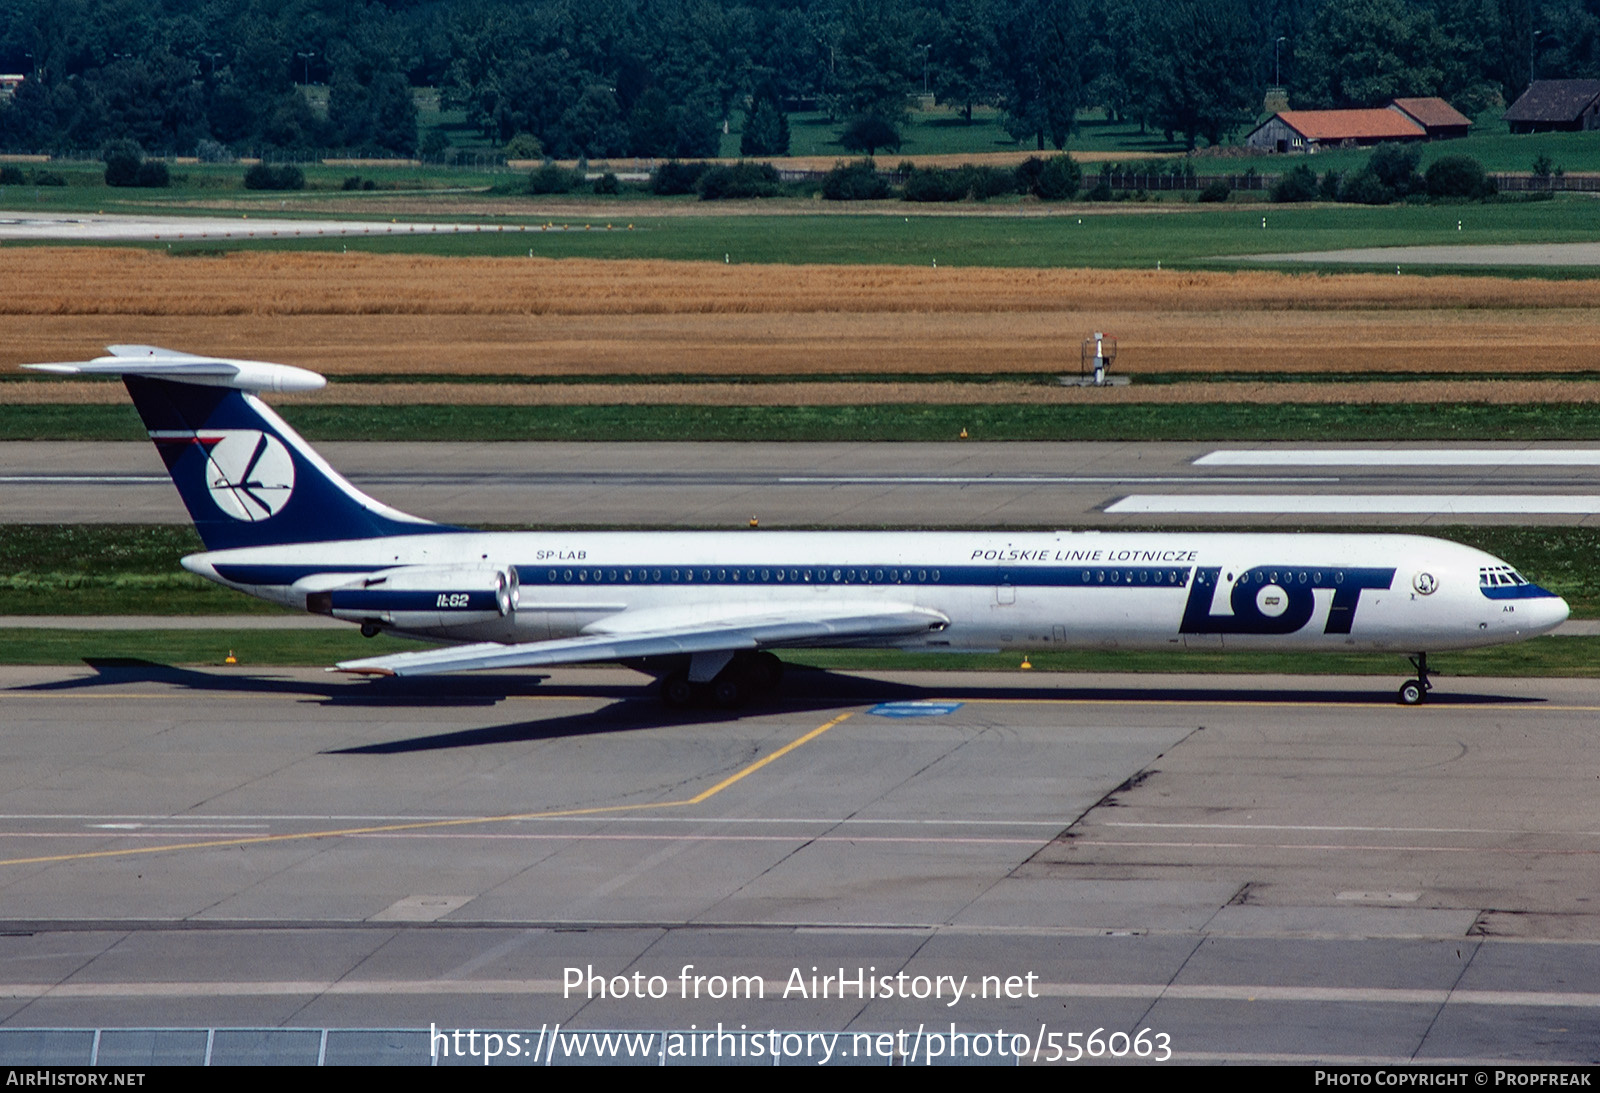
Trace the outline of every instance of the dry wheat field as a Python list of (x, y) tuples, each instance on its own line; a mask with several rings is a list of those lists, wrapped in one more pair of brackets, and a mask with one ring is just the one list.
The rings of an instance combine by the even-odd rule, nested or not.
[[(584, 377), (625, 374), (669, 380), (624, 393), (616, 385), (502, 392), (502, 401), (856, 402), (857, 383), (715, 384), (695, 394), (670, 376), (819, 375), (1059, 372), (1077, 370), (1080, 340), (1096, 329), (1116, 334), (1122, 350), (1116, 369), (1135, 376), (1135, 387), (1116, 393), (1051, 392), (1020, 384), (881, 383), (870, 401), (1030, 401), (1038, 398), (1185, 401), (1203, 389), (1213, 398), (1269, 402), (1375, 397), (1361, 388), (1388, 389), (1383, 400), (1460, 397), (1478, 400), (1586, 398), (1585, 384), (1491, 382), (1497, 374), (1600, 371), (1600, 282), (1409, 276), (844, 266), (736, 266), (658, 261), (610, 261), (261, 252), (186, 257), (132, 248), (13, 248), (0, 253), (0, 372), (27, 361), (82, 359), (113, 342), (145, 342), (200, 352), (278, 360), (348, 377), (458, 374)], [(1139, 387), (1139, 374), (1168, 373), (1444, 372), (1480, 374), (1483, 381), (1356, 385), (1244, 383)], [(57, 384), (54, 396), (15, 381), (0, 386), (0, 401), (94, 397)], [(412, 392), (341, 388), (342, 398), (369, 401), (421, 399), (421, 385)], [(494, 397), (462, 385), (441, 385), (426, 393), (453, 401)]]

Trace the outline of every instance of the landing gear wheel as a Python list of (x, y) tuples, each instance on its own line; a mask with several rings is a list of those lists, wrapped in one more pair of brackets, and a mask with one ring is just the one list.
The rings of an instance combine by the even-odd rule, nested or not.
[(369, 622), (361, 624), (360, 631), (361, 635), (365, 638), (373, 638), (381, 632), (381, 628), (377, 623)]
[(691, 705), (697, 697), (697, 689), (688, 681), (687, 673), (679, 671), (663, 678), (660, 688), (660, 696), (663, 703), (670, 709), (682, 709)]
[(777, 689), (782, 680), (784, 669), (783, 662), (771, 652), (761, 651), (744, 657), (741, 665), (744, 681), (750, 690), (758, 692), (770, 692)]
[(1423, 652), (1409, 658), (1411, 663), (1418, 673), (1417, 677), (1402, 684), (1398, 691), (1397, 700), (1404, 705), (1419, 705), (1426, 701), (1428, 693), (1432, 688), (1427, 663), (1427, 654)]
[(718, 708), (729, 709), (735, 708), (743, 704), (747, 696), (746, 686), (737, 673), (724, 671), (711, 683), (711, 699)]

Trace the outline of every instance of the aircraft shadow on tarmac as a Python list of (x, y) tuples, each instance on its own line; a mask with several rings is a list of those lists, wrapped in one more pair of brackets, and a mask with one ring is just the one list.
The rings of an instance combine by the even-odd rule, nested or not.
[[(130, 658), (86, 660), (94, 676), (19, 686), (16, 691), (66, 691), (112, 685), (159, 684), (200, 692), (297, 696), (328, 707), (493, 707), (517, 697), (613, 699), (599, 709), (332, 750), (328, 754), (393, 754), (642, 730), (693, 722), (722, 723), (778, 712), (824, 712), (884, 702), (935, 699), (979, 702), (988, 699), (1175, 705), (1189, 704), (1359, 706), (1391, 702), (1386, 677), (1374, 677), (1372, 690), (1174, 685), (1114, 686), (1073, 685), (1069, 675), (1018, 677), (1016, 684), (951, 684), (947, 675), (935, 686), (879, 679), (790, 664), (785, 685), (776, 697), (734, 709), (669, 710), (659, 702), (651, 684), (548, 684), (549, 676), (527, 673), (492, 673), (422, 678), (364, 678), (330, 675), (324, 680), (253, 674), (232, 669), (193, 669)], [(1457, 707), (1481, 705), (1540, 705), (1544, 698), (1475, 692), (1434, 691), (1429, 704)]]
[[(301, 696), (332, 704), (491, 706), (516, 695), (542, 693), (539, 684), (548, 677), (540, 674), (496, 675), (359, 680), (330, 673), (324, 680), (255, 674), (237, 669), (198, 669), (163, 664), (137, 658), (97, 658), (83, 661), (96, 674), (92, 676), (15, 687), (16, 691), (69, 691), (108, 685), (161, 684), (201, 692)], [(631, 687), (595, 688), (596, 695), (609, 691), (622, 695), (634, 693)]]
[[(1169, 705), (1224, 703), (1243, 706), (1271, 704), (1353, 706), (1392, 702), (1386, 688), (1371, 693), (1327, 690), (1289, 691), (1234, 688), (1152, 687), (1137, 688), (1006, 686), (932, 687), (791, 667), (790, 679), (804, 674), (803, 697), (791, 693), (731, 710), (711, 708), (669, 710), (656, 701), (653, 688), (598, 688), (562, 685), (539, 687), (540, 696), (596, 697), (619, 695), (619, 700), (593, 711), (403, 739), (330, 751), (325, 754), (394, 754), (653, 729), (694, 721), (701, 724), (733, 723), (745, 717), (813, 711), (820, 715), (851, 707), (895, 701), (940, 700), (982, 701), (986, 699), (1150, 703)], [(1483, 694), (1454, 694), (1433, 699), (1454, 707), (1490, 704), (1540, 705), (1544, 699)]]

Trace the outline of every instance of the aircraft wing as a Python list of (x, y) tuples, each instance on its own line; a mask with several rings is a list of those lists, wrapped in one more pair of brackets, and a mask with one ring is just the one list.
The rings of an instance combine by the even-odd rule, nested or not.
[[(601, 622), (607, 630), (572, 638), (512, 644), (490, 642), (341, 662), (333, 670), (362, 674), (406, 676), (470, 670), (533, 667), (699, 653), (843, 643), (912, 636), (945, 628), (949, 618), (938, 612), (906, 606), (857, 604), (818, 609), (818, 605), (771, 608), (764, 614), (738, 614), (650, 628), (648, 619), (628, 619), (629, 615), (645, 616), (647, 612), (623, 612)], [(645, 622), (646, 628), (635, 628), (634, 622)]]

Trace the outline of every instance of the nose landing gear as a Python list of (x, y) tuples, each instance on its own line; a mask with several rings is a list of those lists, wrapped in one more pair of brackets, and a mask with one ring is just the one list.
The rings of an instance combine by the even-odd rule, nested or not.
[(1408, 659), (1418, 673), (1417, 678), (1405, 682), (1400, 686), (1397, 697), (1399, 703), (1403, 705), (1419, 705), (1426, 701), (1427, 695), (1432, 688), (1429, 676), (1426, 653), (1422, 652)]

